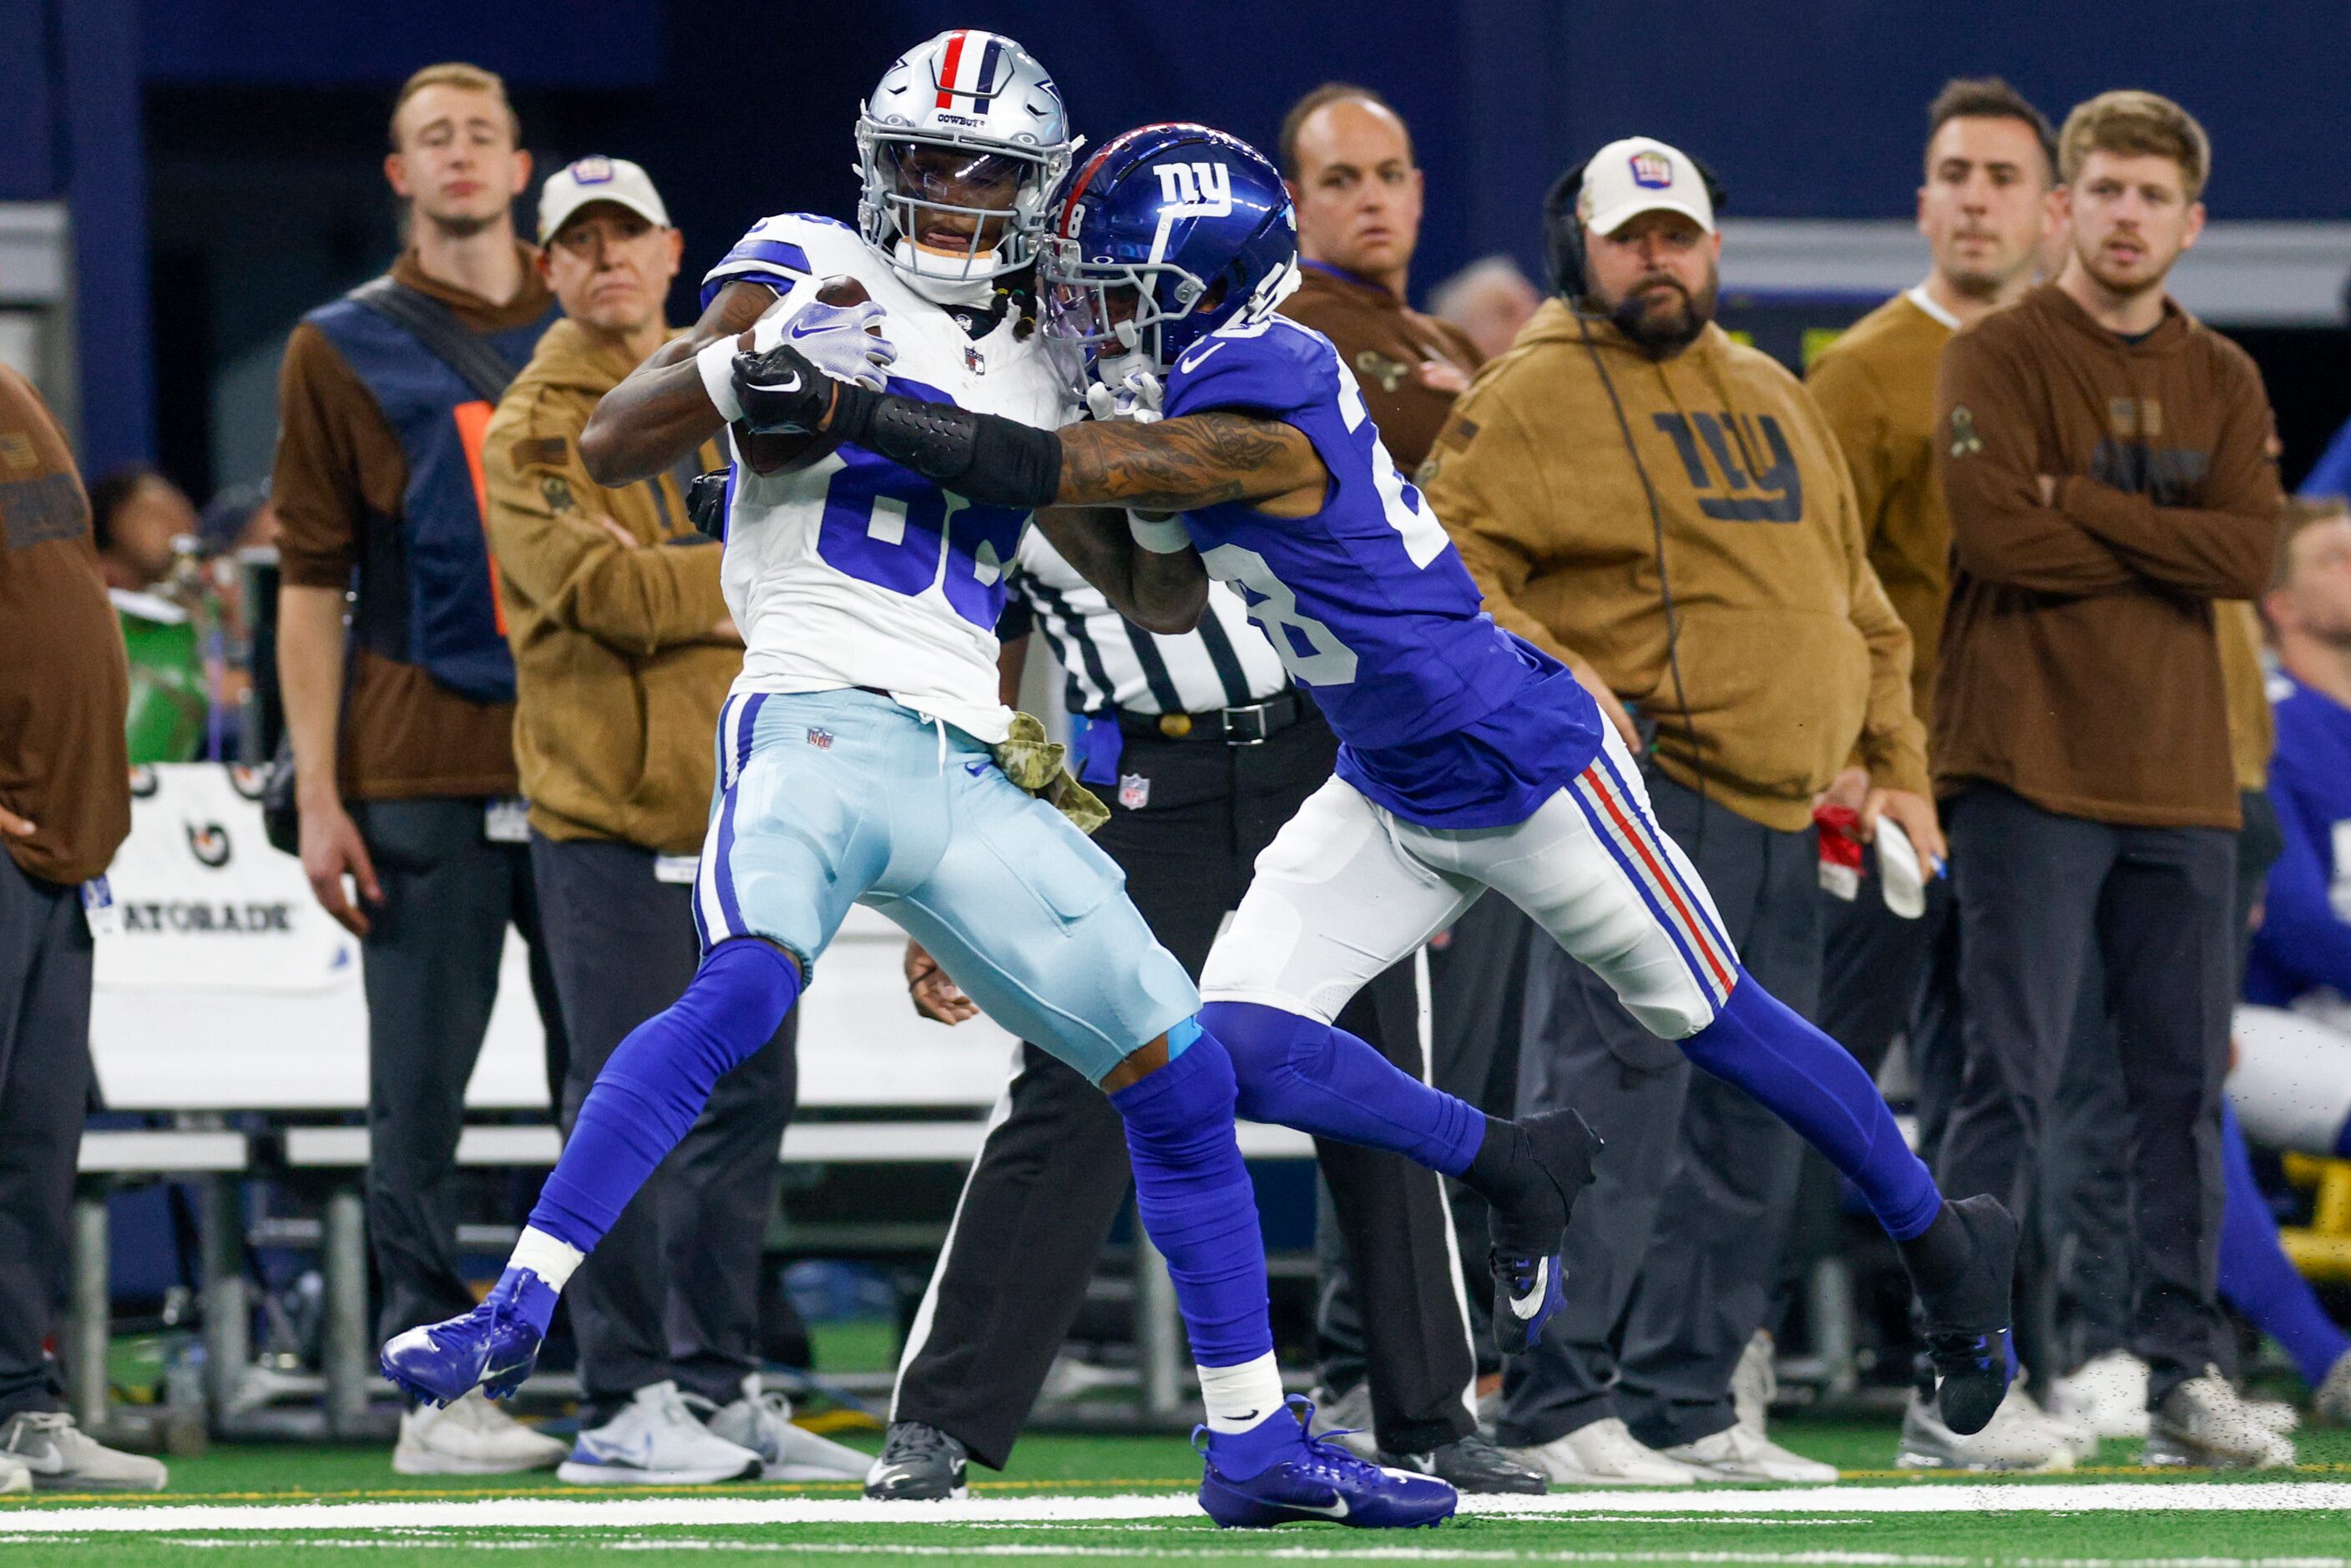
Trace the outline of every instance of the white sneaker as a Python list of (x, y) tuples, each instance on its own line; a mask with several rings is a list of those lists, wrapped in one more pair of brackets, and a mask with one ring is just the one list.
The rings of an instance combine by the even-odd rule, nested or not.
[(2074, 1468), (2074, 1449), (2014, 1385), (1984, 1429), (1965, 1437), (1953, 1432), (1941, 1419), (1938, 1408), (1913, 1390), (1907, 1402), (1896, 1461), (1897, 1467), (1993, 1471), (2066, 1471)]
[(569, 1450), (564, 1443), (519, 1422), (475, 1388), (446, 1407), (419, 1406), (402, 1414), (392, 1465), (402, 1475), (482, 1475), (516, 1473), (549, 1469), (559, 1463)]
[(2279, 1436), (2290, 1436), (2302, 1426), (2302, 1414), (2293, 1404), (2277, 1400), (2243, 1399), (2241, 1403), (2250, 1417), (2258, 1425)]
[(1553, 1481), (1572, 1485), (1617, 1485), (1678, 1486), (1710, 1478), (1693, 1466), (1665, 1456), (1635, 1440), (1622, 1419), (1613, 1416), (1586, 1425), (1545, 1444), (1510, 1451)]
[(2346, 1352), (2335, 1362), (2314, 1395), (2312, 1405), (2314, 1416), (2321, 1422), (2332, 1425), (2351, 1425), (2351, 1352)]
[(1367, 1462), (1379, 1462), (1368, 1382), (1360, 1382), (1345, 1395), (1332, 1398), (1325, 1388), (1317, 1387), (1312, 1400), (1314, 1411), (1310, 1426), (1311, 1434), (1318, 1439), (1328, 1439)]
[(30, 1493), (34, 1485), (31, 1470), (24, 1463), (6, 1454), (0, 1454), (0, 1496)]
[(602, 1426), (580, 1433), (569, 1458), (557, 1469), (558, 1479), (575, 1485), (697, 1485), (758, 1478), (764, 1468), (760, 1455), (710, 1430), (687, 1407), (674, 1382), (665, 1381), (637, 1391), (631, 1402)]
[(2076, 1463), (2094, 1461), (2098, 1456), (2101, 1440), (2095, 1429), (2085, 1423), (2069, 1416), (2055, 1415), (2037, 1403), (2026, 1388), (2025, 1375), (2020, 1372), (2004, 1404), (2014, 1403), (2018, 1418), (2037, 1420), (2063, 1441)]
[(2290, 1468), (2296, 1462), (2293, 1441), (2263, 1426), (2217, 1367), (2209, 1366), (2203, 1375), (2185, 1381), (2168, 1394), (2155, 1413), (2142, 1461), (2152, 1466), (2224, 1469)]
[(2047, 1412), (2086, 1427), (2098, 1437), (2144, 1437), (2150, 1428), (2147, 1404), (2149, 1373), (2147, 1364), (2127, 1351), (2116, 1350), (2095, 1357), (2069, 1375), (2053, 1379), (2048, 1389)]
[[(109, 1490), (161, 1491), (169, 1479), (166, 1466), (155, 1458), (111, 1449), (79, 1430), (71, 1417), (60, 1412), (24, 1411), (0, 1420), (0, 1458), (28, 1473), (32, 1485), (39, 1490), (79, 1492)], [(0, 1490), (12, 1490), (0, 1481)]]
[(1792, 1452), (1741, 1422), (1702, 1439), (1661, 1450), (1664, 1456), (1704, 1472), (1708, 1479), (1724, 1480), (1826, 1483), (1837, 1481), (1840, 1472), (1834, 1467)]
[(761, 1461), (760, 1479), (772, 1481), (805, 1481), (862, 1480), (872, 1462), (871, 1457), (792, 1424), (789, 1398), (779, 1390), (765, 1390), (758, 1374), (745, 1378), (743, 1396), (721, 1408), (691, 1396), (684, 1396), (689, 1408), (710, 1407), (705, 1417), (709, 1429), (726, 1440), (757, 1454)]
[(1730, 1380), (1730, 1391), (1738, 1422), (1760, 1436), (1767, 1430), (1769, 1411), (1777, 1396), (1776, 1343), (1770, 1330), (1758, 1329), (1743, 1350)]

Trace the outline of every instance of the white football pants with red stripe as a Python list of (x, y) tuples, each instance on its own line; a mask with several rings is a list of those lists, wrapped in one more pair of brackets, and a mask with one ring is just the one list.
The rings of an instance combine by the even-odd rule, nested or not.
[(1634, 1017), (1661, 1038), (1681, 1040), (1709, 1025), (1735, 982), (1738, 960), (1706, 888), (1682, 852), (1656, 826), (1637, 768), (1615, 731), (1605, 727), (1604, 750), (1583, 774), (1514, 827), (1459, 831), (1437, 829), (1403, 821), (1336, 777), (1311, 797), (1259, 858), (1252, 884), (1208, 956), (1199, 987), (1205, 1000), (1254, 1002), (1330, 1023), (1361, 986), (1452, 924), (1489, 887), (1509, 898), (1612, 987)]

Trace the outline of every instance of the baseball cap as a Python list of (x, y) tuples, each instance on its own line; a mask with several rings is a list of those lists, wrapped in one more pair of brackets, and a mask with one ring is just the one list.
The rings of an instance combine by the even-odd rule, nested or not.
[(630, 161), (601, 156), (580, 158), (548, 178), (539, 197), (538, 236), (543, 246), (581, 208), (597, 202), (611, 202), (632, 211), (658, 228), (671, 226), (667, 212), (649, 176), (641, 166)]
[(1713, 205), (1704, 180), (1691, 158), (1677, 149), (1652, 138), (1634, 137), (1613, 141), (1593, 155), (1585, 166), (1577, 203), (1577, 216), (1591, 231), (1610, 235), (1634, 217), (1647, 211), (1665, 210), (1685, 214), (1708, 234), (1716, 231)]

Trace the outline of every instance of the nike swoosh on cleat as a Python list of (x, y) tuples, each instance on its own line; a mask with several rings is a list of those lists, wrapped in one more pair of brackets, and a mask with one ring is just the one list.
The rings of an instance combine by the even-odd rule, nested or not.
[(1285, 1503), (1280, 1506), (1300, 1512), (1343, 1521), (1350, 1515), (1350, 1507), (1344, 1497), (1339, 1497), (1330, 1505), (1312, 1505), (1296, 1502)]
[(1540, 1311), (1546, 1297), (1550, 1260), (1547, 1257), (1539, 1265), (1533, 1287), (1530, 1293), (1523, 1297), (1513, 1296), (1510, 1301), (1513, 1315), (1522, 1321), (1531, 1320)]

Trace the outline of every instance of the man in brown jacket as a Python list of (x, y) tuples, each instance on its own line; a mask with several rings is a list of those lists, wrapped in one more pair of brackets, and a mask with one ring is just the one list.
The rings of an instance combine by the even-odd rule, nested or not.
[(2071, 247), (2058, 278), (1959, 335), (1944, 353), (1935, 450), (1952, 525), (1954, 566), (1936, 695), (1936, 784), (1950, 806), (1960, 924), (1965, 1078), (1938, 1157), (1938, 1177), (1956, 1190), (2011, 1193), (2038, 1147), (2087, 957), (2102, 958), (2132, 1120), (2136, 1287), (2130, 1347), (2149, 1364), (2153, 1458), (2191, 1466), (2259, 1462), (2273, 1447), (2213, 1367), (2221, 1327), (2214, 1288), (2221, 1197), (2219, 1117), (2236, 943), (2230, 929), (2238, 803), (2212, 601), (2252, 598), (2264, 588), (2280, 507), (2271, 415), (2256, 369), (2240, 349), (2190, 319), (2164, 292), (2164, 277), (2200, 229), (2210, 145), (2192, 117), (2154, 94), (2116, 91), (2077, 107), (2059, 139)]
[[(1868, 564), (1848, 476), (1832, 434), (1803, 389), (1765, 355), (1735, 344), (1713, 321), (1719, 240), (1710, 184), (1683, 152), (1642, 137), (1605, 147), (1553, 196), (1569, 260), (1552, 299), (1458, 403), (1420, 477), (1499, 623), (1566, 661), (1656, 727), (1647, 782), (1658, 822), (1695, 861), (1751, 975), (1800, 1013), (1817, 1006), (1822, 945), (1813, 799), (1855, 758), (1870, 771), (1865, 814), (1895, 816), (1928, 855), (1940, 851), (1919, 724), (1909, 709), (1909, 638)], [(1688, 1070), (1679, 1050), (1642, 1029), (1603, 984), (1547, 944), (1536, 944), (1531, 973), (1520, 1111), (1573, 1104), (1606, 1140), (1593, 1194), (1575, 1208), (1565, 1268), (1576, 1281), (1561, 1327), (1510, 1370), (1502, 1438), (1531, 1448), (1558, 1479), (1683, 1483), (1702, 1479), (1826, 1479), (1816, 1467), (1735, 1422), (1729, 1375), (1768, 1307), (1801, 1147), (1794, 1134), (1737, 1089)]]
[[(561, 1073), (562, 1032), (544, 963), (514, 759), (512, 658), (502, 633), (478, 492), (481, 435), (495, 404), (485, 375), (511, 379), (557, 312), (509, 212), (530, 171), (500, 79), (474, 67), (444, 64), (413, 76), (394, 107), (387, 178), (406, 203), (411, 246), (382, 278), (309, 313), (288, 339), (279, 385), (280, 432), (271, 492), (281, 524), (278, 654), (306, 873), (323, 908), (360, 937), (370, 1025), (369, 1238), (383, 1288), (383, 1333), (468, 1310), (474, 1296), (457, 1265), (455, 1156), (467, 1082), (486, 1035), (510, 924), (533, 940), (533, 977), (549, 1038), (550, 1077)], [(447, 1410), (414, 1407), (404, 1416), (393, 1464), (404, 1473), (477, 1473), (546, 1468), (564, 1448), (471, 1395)], [(456, 343), (476, 368), (467, 375), (417, 333), (420, 324)]]
[(124, 732), (129, 681), (121, 635), (99, 566), (85, 495), (63, 433), (30, 382), (0, 364), (0, 1493), (30, 1490), (161, 1490), (167, 1478), (160, 1462), (108, 1449), (79, 1431), (65, 1410), (47, 1347), (66, 1260), (68, 1213), (91, 1075), (89, 1039), (95, 927), (104, 920), (105, 873), (130, 826), (129, 768)]
[[(719, 546), (694, 529), (676, 474), (608, 490), (588, 476), (577, 440), (601, 398), (669, 336), (662, 308), (684, 246), (645, 172), (623, 159), (583, 158), (549, 177), (539, 199), (539, 270), (564, 309), (502, 401), (484, 439), (487, 519), (517, 668), (516, 752), (530, 809), (530, 856), (570, 1051), (559, 1113), (568, 1134), (589, 1088), (626, 1034), (683, 993), (699, 962), (692, 881), (710, 806), (717, 714), (741, 663), (741, 641), (721, 595)], [(758, 1270), (794, 1094), (794, 1012), (766, 1047), (722, 1079), (704, 1115), (575, 1276), (569, 1293), (583, 1396), (580, 1438), (559, 1476), (579, 1484), (690, 1484), (732, 1479), (750, 1465), (775, 1479), (862, 1478), (865, 1458), (791, 1427), (784, 1400), (758, 1385)], [(707, 446), (697, 467), (719, 464)]]

